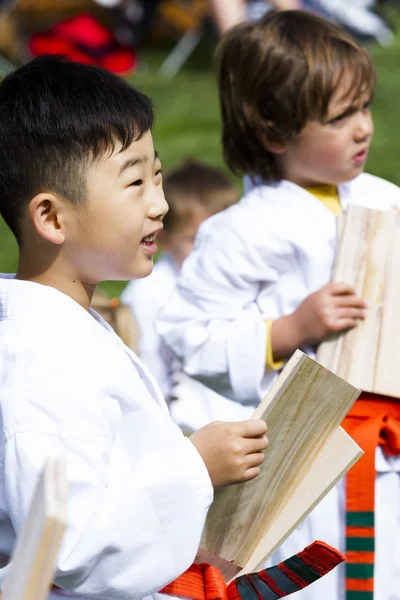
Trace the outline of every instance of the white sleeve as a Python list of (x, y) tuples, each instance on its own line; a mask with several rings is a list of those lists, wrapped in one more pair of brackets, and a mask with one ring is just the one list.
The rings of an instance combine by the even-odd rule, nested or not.
[(184, 437), (168, 416), (155, 406), (154, 410), (136, 411), (127, 417), (110, 447), (107, 441), (84, 440), (63, 435), (50, 435), (32, 428), (11, 436), (5, 447), (4, 478), (9, 514), (17, 536), (28, 509), (37, 478), (48, 455), (67, 454), (69, 488), (68, 525), (58, 561), (55, 584), (62, 588), (84, 596), (111, 600), (140, 599), (158, 591), (188, 568), (195, 558), (207, 511), (214, 495), (204, 463), (190, 441)]
[(208, 220), (200, 227), (193, 252), (185, 261), (175, 292), (157, 320), (157, 328), (166, 343), (182, 363), (186, 372), (219, 393), (244, 404), (257, 404), (261, 397), (261, 383), (265, 370), (266, 348), (266, 330), (265, 319), (258, 307), (257, 300), (261, 285), (274, 285), (278, 278), (274, 254), (279, 254), (279, 245), (272, 235), (266, 242), (260, 235), (268, 236), (267, 232), (260, 233), (256, 223), (241, 222), (241, 209), (229, 210)]

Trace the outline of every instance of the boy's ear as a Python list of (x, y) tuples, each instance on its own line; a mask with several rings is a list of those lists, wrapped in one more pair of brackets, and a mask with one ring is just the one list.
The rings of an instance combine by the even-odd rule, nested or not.
[(270, 137), (277, 137), (276, 127), (273, 122), (268, 120), (263, 123), (263, 127), (260, 133), (260, 139), (261, 143), (267, 151), (273, 154), (281, 154), (285, 152), (286, 146), (284, 142), (275, 141), (275, 142), (268, 139), (268, 132), (270, 132)]
[(269, 141), (263, 137), (262, 142), (267, 151), (273, 154), (282, 154), (285, 152), (286, 148), (286, 144), (283, 142), (273, 142)]
[(29, 202), (29, 216), (38, 234), (45, 239), (55, 244), (62, 244), (65, 240), (65, 235), (62, 216), (62, 204), (60, 200), (56, 195), (49, 193), (39, 193)]

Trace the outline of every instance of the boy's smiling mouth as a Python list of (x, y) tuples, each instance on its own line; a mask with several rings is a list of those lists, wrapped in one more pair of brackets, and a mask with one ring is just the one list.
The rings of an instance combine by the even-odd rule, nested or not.
[(156, 239), (158, 234), (162, 229), (162, 227), (159, 227), (159, 228), (151, 233), (148, 234), (141, 239), (140, 244), (145, 250), (148, 254), (153, 255), (157, 252), (157, 248)]
[(155, 242), (156, 234), (154, 234), (154, 233), (144, 237), (141, 241), (141, 243), (150, 244), (153, 242)]

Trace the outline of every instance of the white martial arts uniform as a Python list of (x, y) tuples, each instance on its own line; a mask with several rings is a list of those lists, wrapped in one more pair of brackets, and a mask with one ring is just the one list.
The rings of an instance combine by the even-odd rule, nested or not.
[[(193, 445), (170, 419), (165, 403), (152, 376), (105, 322), (94, 311), (88, 312), (68, 296), (51, 287), (1, 276), (0, 285), (0, 554), (10, 555), (31, 501), (32, 493), (46, 456), (66, 453), (69, 485), (68, 526), (58, 561), (55, 584), (81, 597), (111, 599), (139, 599), (156, 593), (190, 566), (196, 554), (206, 514), (213, 497), (213, 489), (204, 463)], [(0, 570), (0, 583), (5, 571)]]
[[(336, 219), (323, 203), (306, 190), (287, 180), (275, 185), (256, 185), (248, 191), (238, 204), (211, 218), (200, 226), (194, 250), (185, 262), (174, 294), (160, 315), (157, 327), (164, 340), (183, 363), (186, 371), (219, 392), (241, 403), (257, 404), (278, 375), (273, 371), (265, 372), (266, 352), (266, 319), (275, 319), (293, 312), (306, 297), (329, 282), (336, 252)], [(400, 546), (400, 459), (387, 457), (379, 447), (377, 451), (375, 600), (400, 600), (400, 553), (394, 551), (396, 544)], [(274, 562), (291, 555), (316, 539), (320, 539), (344, 551), (344, 493), (343, 484), (336, 487), (284, 544), (273, 558)], [(350, 182), (338, 186), (343, 211), (350, 202), (381, 210), (400, 205), (400, 188), (390, 183), (365, 173)], [(299, 598), (311, 600), (336, 600), (344, 598), (343, 568), (338, 568), (320, 581), (298, 593)], [(303, 348), (310, 356), (315, 356), (314, 348)]]
[(180, 270), (178, 265), (170, 255), (164, 254), (155, 265), (152, 273), (148, 277), (130, 282), (124, 290), (121, 296), (122, 302), (130, 307), (136, 319), (140, 331), (139, 350), (139, 356), (156, 379), (160, 386), (165, 398), (171, 398), (169, 405), (170, 414), (175, 422), (186, 432), (192, 432), (214, 420), (231, 421), (248, 419), (253, 411), (253, 407), (245, 406), (218, 394), (185, 374), (182, 369), (180, 364), (162, 343), (155, 329), (155, 324), (158, 313), (167, 303), (174, 289)]

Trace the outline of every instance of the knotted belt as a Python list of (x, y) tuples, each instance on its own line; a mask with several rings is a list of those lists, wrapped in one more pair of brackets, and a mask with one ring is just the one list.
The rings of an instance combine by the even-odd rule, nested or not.
[(344, 561), (343, 555), (323, 542), (316, 541), (301, 552), (275, 566), (253, 573), (236, 578), (227, 586), (221, 573), (216, 567), (206, 564), (194, 564), (181, 576), (161, 590), (162, 593), (189, 598), (193, 600), (276, 600), (306, 587), (326, 574), (339, 564)]

